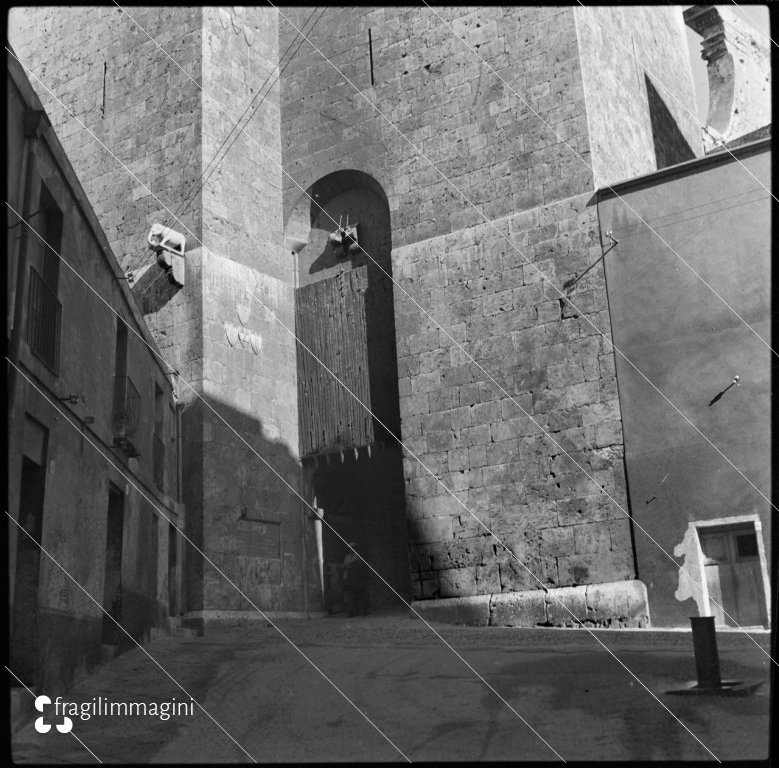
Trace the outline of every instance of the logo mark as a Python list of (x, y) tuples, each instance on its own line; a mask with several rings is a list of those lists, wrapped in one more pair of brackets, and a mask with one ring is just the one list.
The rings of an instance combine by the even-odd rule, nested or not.
[[(55, 725), (56, 729), (61, 733), (67, 733), (71, 731), (73, 726), (72, 720), (68, 717), (63, 715), (63, 722)], [(44, 722), (43, 714), (35, 720), (34, 727), (40, 733), (48, 733), (51, 729), (51, 724)], [(51, 700), (48, 696), (40, 695), (35, 699), (35, 707), (37, 711), (43, 713), (45, 705), (51, 705)]]

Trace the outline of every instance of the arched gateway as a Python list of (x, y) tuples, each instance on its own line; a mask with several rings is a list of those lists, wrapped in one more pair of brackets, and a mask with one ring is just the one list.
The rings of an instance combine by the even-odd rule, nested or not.
[[(392, 281), (390, 213), (386, 195), (377, 180), (357, 170), (345, 170), (329, 174), (314, 183), (292, 211), (285, 232), (285, 242), (297, 260), (296, 320), (300, 446), (306, 488), (324, 514), (319, 556), (326, 604), (339, 601), (340, 565), (347, 551), (346, 542), (356, 542), (362, 555), (404, 598), (410, 595), (402, 458), (396, 438), (400, 435), (398, 384)], [(398, 603), (390, 591), (372, 574), (369, 597), (372, 607)]]

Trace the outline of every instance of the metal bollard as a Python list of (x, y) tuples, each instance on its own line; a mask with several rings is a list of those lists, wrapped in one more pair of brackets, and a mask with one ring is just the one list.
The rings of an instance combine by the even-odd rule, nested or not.
[(698, 684), (698, 688), (718, 688), (722, 686), (715, 628), (715, 618), (710, 616), (703, 617), (690, 617), (691, 622)]
[(741, 681), (731, 680), (722, 681), (721, 677), (715, 629), (715, 622), (714, 617), (690, 617), (694, 649), (697, 677), (697, 683), (690, 682), (685, 688), (669, 690), (665, 693), (679, 695), (725, 695), (746, 696), (752, 694), (762, 685), (764, 681), (751, 682), (745, 683)]

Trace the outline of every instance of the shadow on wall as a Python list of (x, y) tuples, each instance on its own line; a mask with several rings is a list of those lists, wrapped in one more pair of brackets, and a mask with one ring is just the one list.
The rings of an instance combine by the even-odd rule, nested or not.
[(144, 271), (131, 286), (132, 292), (139, 304), (141, 311), (144, 316), (158, 312), (173, 299), (173, 298), (182, 288), (170, 280), (166, 272), (155, 264), (150, 268)]
[(254, 610), (246, 598), (217, 571), (216, 566), (260, 609), (294, 611), (321, 610), (317, 583), (316, 544), (311, 512), (296, 493), (302, 493), (301, 465), (285, 443), (265, 437), (262, 421), (218, 400), (206, 397), (206, 405), (198, 399), (185, 410), (182, 418), (184, 482), (183, 496), (186, 507), (187, 535), (215, 565), (210, 564), (190, 544), (186, 546), (186, 610)]
[(695, 159), (695, 155), (678, 126), (675, 119), (669, 110), (665, 102), (652, 83), (649, 77), (645, 73), (645, 81), (656, 161), (656, 166), (658, 170), (680, 163)]

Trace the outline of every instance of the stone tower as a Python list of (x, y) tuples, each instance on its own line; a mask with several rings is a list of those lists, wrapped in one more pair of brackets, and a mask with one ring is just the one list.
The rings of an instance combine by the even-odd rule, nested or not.
[[(419, 599), (529, 592), (527, 622), (551, 620), (541, 589), (636, 579), (630, 522), (614, 502), (629, 510), (624, 471), (622, 431), (602, 262), (603, 250), (592, 193), (601, 186), (695, 157), (702, 151), (682, 15), (678, 8), (487, 8), (475, 9), (327, 9), (286, 71), (281, 90), (285, 221), (290, 242), (301, 243), (299, 206), (309, 209), (312, 234), (320, 227), (318, 209), (303, 192), (346, 170), (366, 174), (385, 191), (390, 216), (401, 435), (410, 452), (403, 461), (413, 597)], [(307, 19), (307, 9), (279, 10), (280, 48), (286, 47)], [(528, 567), (520, 566), (478, 522), (486, 524)], [(565, 294), (544, 281), (534, 264)]]
[[(173, 222), (161, 202), (179, 217), (187, 238), (183, 288), (148, 270), (134, 288), (163, 355), (205, 402), (183, 385), (187, 532), (220, 568), (263, 608), (316, 608), (344, 546), (327, 534), (318, 540), (308, 508), (210, 409), (214, 409), (294, 488), (364, 552), (396, 590), (419, 599), (515, 592), (636, 579), (630, 523), (603, 491), (627, 509), (622, 440), (597, 214), (591, 199), (596, 188), (690, 158), (702, 153), (680, 8), (388, 8), (266, 9), (133, 9), (130, 13), (153, 41), (119, 8), (20, 9), (12, 17), (11, 42), (20, 58), (151, 191), (147, 192), (32, 78), (125, 270), (139, 270), (150, 224)], [(248, 609), (249, 605), (211, 567), (189, 552), (189, 610)], [(325, 376), (268, 309), (372, 407), (373, 420)], [(361, 247), (349, 252), (329, 238), (349, 215)], [(479, 517), (536, 574), (534, 579), (501, 549), (467, 510)], [(260, 91), (243, 133), (229, 149), (233, 124)], [(401, 457), (394, 437), (399, 437), (437, 479), (408, 454)], [(585, 478), (563, 451), (588, 470)], [(224, 154), (212, 176), (209, 161)], [(297, 26), (319, 50), (298, 38)], [(534, 264), (566, 295), (544, 281)], [(387, 598), (374, 583), (374, 600)]]
[[(18, 56), (97, 138), (92, 138), (30, 74), (123, 269), (136, 275), (134, 290), (165, 360), (180, 373), (179, 396), (187, 404), (183, 414), (184, 484), (188, 536), (261, 608), (303, 610), (308, 600), (305, 563), (316, 550), (313, 538), (307, 555), (302, 503), (284, 484), (299, 490), (295, 342), (264, 307), (290, 328), (294, 327), (293, 267), (282, 251), (281, 153), (278, 84), (271, 88), (279, 43), (275, 13), (253, 9), (137, 8), (130, 11), (138, 26), (118, 8), (37, 8), (15, 10), (11, 17), (11, 39)], [(215, 569), (186, 548), (188, 610), (245, 610), (251, 607)], [(170, 226), (187, 236), (183, 288), (170, 284), (158, 268), (145, 239), (154, 222)], [(252, 141), (234, 128), (226, 114), (237, 119), (262, 88), (253, 110), (245, 115)], [(215, 155), (219, 165), (207, 165)]]

